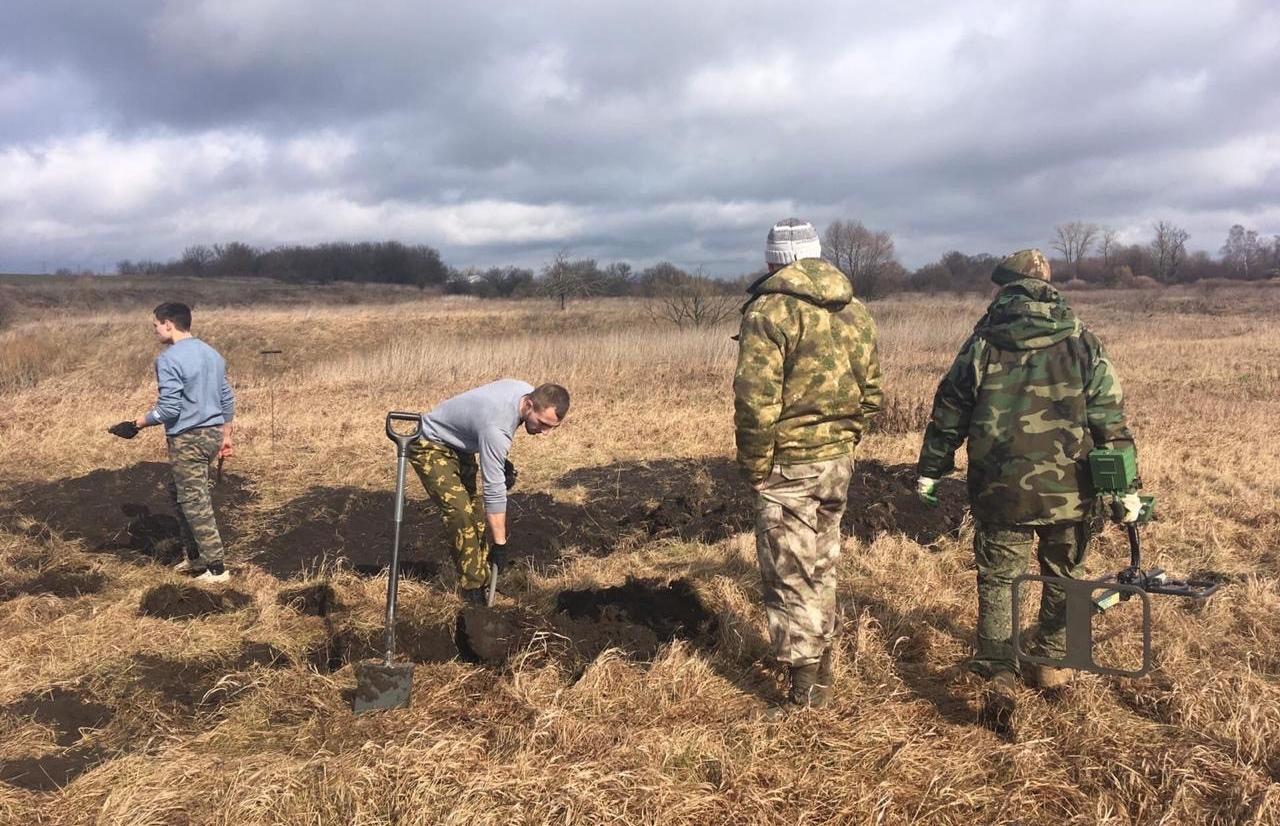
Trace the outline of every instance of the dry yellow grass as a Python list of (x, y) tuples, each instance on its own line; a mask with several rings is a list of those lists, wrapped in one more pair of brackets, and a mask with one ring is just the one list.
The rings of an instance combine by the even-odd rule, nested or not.
[[(141, 614), (143, 596), (178, 577), (128, 551), (94, 552), (93, 541), (65, 535), (80, 513), (102, 514), (116, 533), (129, 521), (117, 512), (139, 463), (163, 462), (162, 442), (153, 431), (128, 444), (105, 435), (105, 426), (145, 409), (153, 394), (148, 306), (62, 316), (38, 308), (0, 335), (0, 484), (9, 514), (0, 529), (0, 741), (0, 774), (17, 761), (82, 756), (91, 768), (54, 793), (0, 782), (0, 822), (105, 824), (756, 823), (1280, 823), (1280, 589), (1277, 578), (1280, 486), (1280, 290), (1266, 288), (1071, 293), (1073, 306), (1107, 343), (1124, 383), (1147, 488), (1159, 496), (1163, 518), (1145, 531), (1150, 561), (1179, 572), (1212, 568), (1235, 581), (1199, 612), (1168, 599), (1155, 605), (1157, 670), (1140, 681), (1088, 677), (1058, 702), (1023, 691), (1011, 743), (973, 724), (974, 690), (957, 672), (973, 629), (974, 586), (967, 526), (918, 542), (894, 527), (848, 537), (841, 567), (843, 626), (835, 706), (776, 726), (755, 719), (778, 677), (763, 661), (763, 618), (743, 496), (730, 485), (732, 330), (689, 331), (653, 326), (642, 307), (618, 300), (573, 304), (563, 313), (546, 304), (403, 298), (395, 304), (262, 308), (202, 306), (196, 330), (226, 354), (239, 397), (238, 454), (226, 467), (243, 498), (233, 512), (232, 562), (280, 549), (282, 524), (338, 524), (342, 517), (322, 513), (336, 490), (386, 496), (393, 484), (392, 448), (380, 430), (388, 408), (421, 409), (450, 394), (502, 375), (567, 383), (575, 397), (569, 423), (550, 436), (516, 438), (521, 487), (513, 503), (513, 535), (544, 512), (534, 537), (561, 541), (505, 582), (506, 602), (550, 618), (562, 589), (622, 584), (627, 576), (688, 577), (719, 622), (713, 641), (666, 644), (650, 662), (613, 653), (579, 657), (563, 632), (543, 631), (500, 669), (452, 660), (418, 665), (411, 710), (354, 719), (345, 700), (352, 669), (324, 666), (327, 640), (377, 631), (385, 580), (324, 569), (341, 609), (317, 618), (278, 604), (284, 582), (251, 563), (239, 565), (232, 588), (249, 599), (235, 610), (183, 621)], [(913, 422), (983, 306), (981, 298), (901, 297), (874, 304), (896, 424), (866, 438), (860, 466), (897, 485), (920, 445)], [(637, 532), (632, 524), (568, 525), (569, 514), (603, 517), (706, 490), (697, 507), (726, 503), (725, 528), (705, 541)], [(403, 610), (425, 639), (446, 634), (459, 607), (446, 576), (404, 584)], [(56, 688), (111, 711), (80, 733), (21, 710), (30, 694)], [(1122, 537), (1110, 530), (1095, 546), (1090, 569), (1101, 574), (1123, 563)], [(40, 594), (32, 582), (72, 574), (97, 583), (85, 596)], [(441, 558), (434, 522), (420, 517), (409, 543), (410, 556)], [(245, 654), (245, 642), (271, 646), (285, 658), (273, 666)], [(40, 510), (32, 495), (56, 500), (65, 511)], [(259, 350), (284, 349), (274, 366)], [(413, 509), (424, 497), (411, 478)]]

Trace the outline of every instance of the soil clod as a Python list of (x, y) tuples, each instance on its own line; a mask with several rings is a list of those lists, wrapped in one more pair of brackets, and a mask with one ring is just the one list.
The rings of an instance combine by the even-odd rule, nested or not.
[(6, 761), (0, 765), (0, 781), (31, 791), (49, 792), (61, 789), (79, 776), (107, 759), (107, 754), (98, 749), (87, 747), (70, 749), (43, 757), (30, 757)]
[(649, 628), (661, 641), (668, 642), (677, 638), (691, 639), (707, 635), (713, 630), (714, 619), (702, 604), (688, 580), (678, 579), (665, 584), (658, 580), (629, 579), (624, 585), (601, 589), (569, 590), (561, 592), (557, 598), (557, 611), (568, 614), (570, 618), (579, 620), (628, 622)]
[(292, 608), (305, 615), (323, 617), (327, 616), (333, 611), (341, 607), (331, 586), (322, 582), (283, 589), (279, 592), (277, 599), (280, 604)]
[(86, 700), (79, 693), (58, 687), (43, 693), (27, 695), (3, 710), (7, 713), (22, 718), (30, 718), (38, 723), (49, 727), (55, 731), (55, 743), (60, 746), (71, 746), (82, 739), (82, 730), (102, 728), (113, 719), (113, 710), (106, 705)]
[(521, 646), (521, 626), (513, 612), (493, 609), (486, 606), (468, 605), (461, 611), (457, 619), (456, 636), (457, 648), (464, 659), (489, 665), (499, 665), (506, 662)]
[(141, 603), (141, 612), (146, 615), (169, 619), (188, 619), (216, 614), (231, 613), (251, 604), (252, 599), (249, 595), (233, 590), (208, 590), (195, 586), (169, 583), (151, 588), (143, 596)]

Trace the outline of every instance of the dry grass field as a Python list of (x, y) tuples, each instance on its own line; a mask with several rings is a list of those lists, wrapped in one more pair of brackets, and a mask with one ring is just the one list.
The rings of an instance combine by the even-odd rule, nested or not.
[[(149, 308), (196, 288), (81, 283), (72, 297), (29, 282), (4, 286), (10, 312), (0, 336), (0, 824), (122, 824), (1035, 824), (1280, 823), (1280, 287), (1271, 286), (1070, 293), (1071, 304), (1107, 344), (1124, 384), (1147, 491), (1158, 495), (1162, 519), (1143, 530), (1149, 560), (1175, 572), (1216, 571), (1230, 584), (1203, 607), (1165, 598), (1154, 605), (1156, 669), (1142, 680), (1084, 677), (1062, 698), (1022, 690), (1011, 737), (975, 726), (976, 688), (958, 671), (973, 632), (975, 589), (962, 482), (949, 480), (942, 509), (919, 507), (909, 485), (932, 388), (983, 308), (981, 297), (897, 297), (871, 305), (880, 327), (889, 411), (860, 447), (839, 577), (843, 615), (834, 706), (772, 725), (757, 717), (782, 680), (767, 661), (747, 495), (732, 469), (731, 331), (662, 328), (635, 302), (481, 302), (397, 293), (388, 301), (354, 288), (308, 303), (305, 288), (283, 288), (255, 307), (250, 286), (197, 295), (196, 332), (225, 354), (238, 395), (237, 448), (215, 493), (234, 575), (229, 587), (198, 590), (163, 566), (175, 526), (165, 504), (163, 439), (155, 429), (128, 443), (105, 434), (106, 426), (144, 411), (154, 395)], [(459, 607), (435, 515), (411, 475), (401, 641), (417, 665), (411, 710), (352, 717), (352, 661), (371, 654), (380, 637), (395, 460), (381, 423), (387, 409), (422, 409), (462, 389), (503, 376), (563, 382), (575, 396), (568, 423), (548, 436), (518, 435), (512, 456), (521, 471), (509, 518), (523, 561), (500, 585), (509, 644), (479, 651), (455, 632)], [(1126, 561), (1123, 535), (1112, 526), (1093, 547), (1089, 569), (1102, 575)]]

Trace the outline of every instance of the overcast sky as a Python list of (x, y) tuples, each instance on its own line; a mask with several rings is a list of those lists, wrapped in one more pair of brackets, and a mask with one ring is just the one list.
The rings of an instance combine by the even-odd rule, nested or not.
[(1056, 223), (1079, 219), (1112, 226), (1128, 241), (1147, 240), (1154, 220), (1171, 219), (1191, 232), (1190, 247), (1217, 251), (1232, 223), (1280, 234), (1280, 6), (1272, 0), (842, 3), (665, 2), (425, 2), (421, 0), (204, 0), (0, 2), (0, 272), (85, 267), (110, 270), (120, 258), (174, 258), (189, 244), (240, 240), (256, 245), (393, 239), (436, 246), (450, 265), (542, 264), (556, 251), (643, 266), (661, 259), (723, 275), (758, 269), (765, 232), (774, 219), (795, 215), (818, 224), (849, 217), (894, 234), (901, 262), (914, 268), (952, 249), (995, 253), (1048, 244)]

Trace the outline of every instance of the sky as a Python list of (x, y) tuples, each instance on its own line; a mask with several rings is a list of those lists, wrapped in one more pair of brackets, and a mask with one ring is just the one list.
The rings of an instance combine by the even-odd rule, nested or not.
[(189, 245), (242, 241), (257, 246), (388, 239), (434, 246), (451, 266), (543, 265), (558, 252), (641, 267), (664, 260), (719, 276), (760, 269), (766, 230), (777, 219), (854, 220), (893, 234), (900, 262), (913, 269), (953, 249), (998, 254), (1030, 246), (1048, 247), (1056, 224), (1079, 219), (1115, 228), (1124, 242), (1146, 242), (1156, 220), (1171, 220), (1191, 233), (1189, 247), (1217, 252), (1233, 223), (1270, 235), (1280, 233), (1280, 15), (1277, 3), (1182, 0), (873, 3), (647, 2), (429, 2), (425, 0), (85, 0), (0, 3), (0, 272), (41, 272), (63, 267), (111, 271), (120, 259), (174, 259)]

